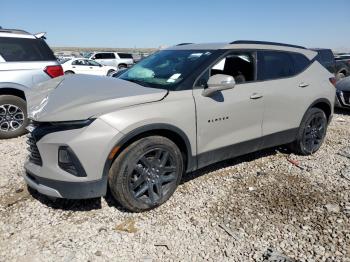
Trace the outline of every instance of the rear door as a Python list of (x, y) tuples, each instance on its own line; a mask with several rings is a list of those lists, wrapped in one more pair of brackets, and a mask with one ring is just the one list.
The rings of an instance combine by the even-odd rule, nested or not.
[(304, 78), (303, 70), (311, 63), (303, 54), (279, 51), (258, 51), (258, 79), (262, 88), (264, 89), (264, 113), (263, 126), (264, 146), (271, 146), (280, 144), (292, 139), (296, 130), (299, 126), (302, 117), (305, 112), (305, 98), (306, 92), (310, 83)]

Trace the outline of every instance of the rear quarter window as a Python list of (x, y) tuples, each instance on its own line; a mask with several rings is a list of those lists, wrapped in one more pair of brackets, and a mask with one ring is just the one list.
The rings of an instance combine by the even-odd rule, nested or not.
[(324, 63), (332, 63), (334, 60), (334, 56), (331, 50), (316, 50), (318, 54), (318, 57), (317, 55), (316, 60), (318, 60), (321, 64)]
[(16, 62), (21, 61), (25, 62), (32, 61), (52, 61), (56, 60), (56, 58), (51, 50), (43, 39), (14, 38), (4, 37), (0, 37), (0, 54), (6, 62)]

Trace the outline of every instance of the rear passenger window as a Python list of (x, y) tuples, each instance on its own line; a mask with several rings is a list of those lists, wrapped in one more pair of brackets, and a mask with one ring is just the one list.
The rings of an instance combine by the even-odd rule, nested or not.
[(113, 59), (115, 58), (115, 54), (113, 53), (99, 53), (95, 55), (95, 59)]
[(275, 51), (259, 51), (258, 54), (258, 80), (271, 80), (281, 78), (289, 77), (295, 75), (294, 64), (292, 58), (289, 53), (285, 52)]
[(296, 53), (292, 53), (290, 54), (293, 60), (295, 68), (295, 74), (298, 74), (305, 70), (310, 64), (310, 60), (303, 55), (301, 54)]

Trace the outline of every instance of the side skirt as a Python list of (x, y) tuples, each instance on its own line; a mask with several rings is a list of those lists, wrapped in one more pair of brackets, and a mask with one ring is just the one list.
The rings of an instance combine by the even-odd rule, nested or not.
[(255, 139), (247, 141), (232, 145), (217, 149), (197, 155), (198, 168), (204, 167), (214, 163), (229, 159), (239, 156), (254, 152), (259, 150), (290, 143), (296, 140), (298, 128), (294, 128), (284, 131), (283, 131), (265, 136)]

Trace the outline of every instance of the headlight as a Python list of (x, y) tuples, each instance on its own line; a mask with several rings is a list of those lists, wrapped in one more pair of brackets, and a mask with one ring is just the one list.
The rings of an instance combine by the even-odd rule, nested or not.
[(89, 119), (85, 120), (72, 121), (56, 122), (39, 122), (33, 121), (28, 125), (26, 129), (30, 132), (31, 132), (33, 137), (35, 137), (36, 141), (38, 141), (44, 136), (50, 133), (58, 132), (63, 131), (75, 129), (79, 129), (87, 126), (91, 124), (95, 119)]

